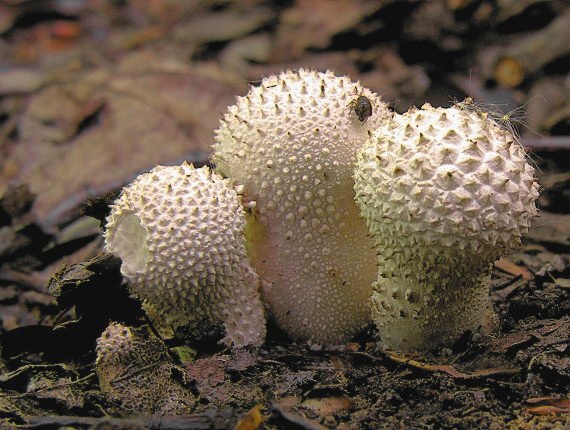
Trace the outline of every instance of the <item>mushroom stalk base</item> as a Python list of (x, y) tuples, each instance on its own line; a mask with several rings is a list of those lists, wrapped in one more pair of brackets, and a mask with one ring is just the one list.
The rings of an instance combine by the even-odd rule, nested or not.
[(404, 351), (418, 351), (451, 344), (467, 331), (477, 331), (490, 332), (496, 327), (497, 323), (489, 298), (491, 264), (488, 259), (482, 259), (476, 255), (466, 255), (450, 259), (434, 250), (430, 256), (410, 256), (410, 263), (403, 267), (390, 260), (381, 261), (378, 279), (373, 288), (372, 302), (373, 318), (380, 332), (382, 348)]

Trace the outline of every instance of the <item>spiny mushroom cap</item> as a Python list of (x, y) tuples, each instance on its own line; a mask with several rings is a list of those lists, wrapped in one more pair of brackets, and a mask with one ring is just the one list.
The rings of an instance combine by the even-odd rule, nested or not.
[(382, 248), (390, 248), (390, 242), (404, 241), (428, 247), (439, 246), (488, 255), (491, 261), (506, 250), (520, 246), (521, 236), (528, 231), (532, 220), (537, 214), (536, 202), (540, 189), (534, 178), (534, 169), (526, 160), (526, 153), (510, 132), (500, 127), (483, 113), (464, 110), (459, 107), (435, 108), (425, 104), (420, 111), (414, 108), (402, 115), (394, 117), (372, 135), (359, 155), (355, 181), (357, 200), (374, 236), (381, 238)]
[(199, 330), (203, 324), (224, 323), (229, 337), (238, 347), (248, 344), (261, 345), (265, 334), (265, 321), (259, 290), (259, 279), (248, 263), (244, 238), (245, 218), (238, 194), (226, 181), (206, 168), (197, 169), (185, 163), (180, 166), (157, 166), (151, 172), (141, 175), (125, 188), (112, 206), (105, 235), (106, 249), (122, 258), (122, 274), (130, 283), (131, 290), (142, 299), (148, 301), (159, 314), (174, 328), (184, 326)]
[(154, 413), (168, 415), (189, 413), (195, 400), (190, 390), (185, 389), (172, 377), (172, 373), (177, 367), (168, 354), (165, 345), (158, 339), (149, 334), (145, 329), (129, 327), (118, 323), (111, 323), (97, 341), (97, 349), (96, 369), (102, 393), (111, 399), (120, 403), (122, 412), (135, 413)]
[(355, 178), (356, 199), (376, 241), (378, 252), (378, 277), (372, 296), (373, 319), (378, 327), (385, 347), (407, 350), (425, 349), (444, 343), (451, 343), (463, 332), (494, 324), (488, 295), (491, 262), (507, 250), (516, 247), (537, 213), (535, 203), (540, 189), (534, 179), (534, 169), (527, 163), (525, 152), (509, 132), (503, 129), (480, 112), (467, 111), (457, 107), (446, 109), (426, 105), (394, 118), (372, 134), (359, 155)]
[[(376, 128), (389, 114), (385, 105), (377, 96), (346, 77), (336, 77), (331, 72), (323, 73), (301, 70), (266, 78), (245, 97), (240, 97), (225, 115), (218, 130), (212, 159), (217, 165), (217, 172), (244, 186), (244, 197), (255, 203), (250, 247), (253, 264), (262, 279), (264, 297), (279, 325), (293, 337), (320, 343), (333, 343), (345, 340), (369, 320), (370, 309), (368, 301), (375, 272), (373, 244), (354, 202), (352, 174), (356, 159), (356, 153), (366, 138), (368, 129)], [(359, 94), (371, 101), (372, 114), (361, 123), (354, 109)]]

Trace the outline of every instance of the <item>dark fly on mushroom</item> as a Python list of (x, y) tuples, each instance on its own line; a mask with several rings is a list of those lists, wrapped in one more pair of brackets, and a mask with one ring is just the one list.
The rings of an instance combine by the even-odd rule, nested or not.
[(351, 102), (346, 106), (350, 106), (349, 115), (354, 111), (363, 125), (367, 120), (373, 113), (373, 103), (365, 96), (361, 94), (363, 93), (358, 94), (355, 87), (355, 95), (359, 96), (355, 99), (351, 100)]

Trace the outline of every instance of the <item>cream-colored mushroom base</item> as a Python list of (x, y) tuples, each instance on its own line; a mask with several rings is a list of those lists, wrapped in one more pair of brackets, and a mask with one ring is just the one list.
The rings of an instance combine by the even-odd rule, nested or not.
[(373, 134), (359, 154), (355, 178), (356, 198), (377, 245), (379, 270), (372, 297), (374, 322), (378, 325), (383, 347), (404, 350), (419, 350), (454, 341), (462, 332), (488, 325), (492, 316), (488, 295), (491, 263), (506, 251), (519, 245), (521, 236), (526, 232), (537, 213), (535, 204), (539, 188), (534, 179), (534, 169), (527, 163), (525, 153), (514, 137), (480, 112), (470, 112), (457, 107), (446, 109), (426, 105), (393, 118)]
[(141, 328), (137, 329), (112, 322), (97, 341), (97, 357), (95, 366), (101, 390), (106, 397), (118, 403), (122, 412), (131, 413), (141, 413), (167, 415), (188, 414), (192, 409), (195, 399), (190, 390), (183, 387), (171, 376), (176, 367), (173, 361), (168, 355), (165, 346), (159, 339), (152, 337)]
[(245, 217), (239, 196), (227, 181), (205, 168), (199, 169), (185, 163), (180, 166), (157, 166), (151, 172), (141, 175), (125, 188), (112, 206), (105, 235), (106, 249), (122, 258), (122, 274), (128, 280), (133, 293), (150, 304), (154, 311), (163, 317), (162, 322), (176, 328), (184, 326), (198, 333), (204, 326), (223, 322), (229, 337), (238, 347), (249, 344), (259, 345), (263, 343), (265, 332), (264, 308), (260, 300), (259, 279), (249, 264), (245, 247)]
[[(249, 247), (252, 263), (263, 281), (263, 296), (279, 325), (294, 338), (321, 343), (333, 343), (345, 341), (369, 320), (371, 285), (376, 276), (374, 244), (355, 204), (352, 176), (358, 150), (367, 138), (368, 131), (376, 128), (390, 115), (385, 105), (377, 96), (346, 77), (336, 77), (331, 72), (323, 73), (302, 70), (265, 78), (258, 87), (252, 87), (247, 96), (238, 98), (236, 105), (229, 108), (217, 133), (213, 158), (218, 172), (244, 187), (244, 202), (251, 207), (253, 214)], [(362, 124), (350, 104), (359, 94), (366, 97), (373, 103), (373, 114)]]

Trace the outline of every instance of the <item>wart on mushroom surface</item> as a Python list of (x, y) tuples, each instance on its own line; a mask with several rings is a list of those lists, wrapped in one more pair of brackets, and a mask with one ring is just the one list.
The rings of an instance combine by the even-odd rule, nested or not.
[(105, 235), (106, 249), (122, 258), (121, 272), (128, 281), (134, 294), (146, 302), (159, 318), (158, 325), (166, 325), (172, 328), (188, 327), (198, 335), (205, 325), (224, 323), (229, 338), (239, 347), (249, 344), (259, 345), (263, 343), (265, 332), (265, 319), (259, 291), (259, 278), (249, 264), (245, 247), (245, 215), (238, 195), (228, 182), (206, 168), (197, 169), (185, 163), (180, 166), (157, 166), (151, 172), (141, 175), (124, 189), (111, 208)]
[(489, 297), (491, 263), (505, 252), (520, 245), (521, 236), (526, 232), (537, 213), (536, 204), (539, 188), (534, 179), (534, 170), (527, 162), (524, 150), (512, 135), (482, 113), (454, 107), (446, 109), (424, 105), (421, 110), (414, 108), (377, 129), (359, 154), (355, 178), (356, 199), (376, 241), (379, 270), (372, 297), (374, 319), (380, 331), (383, 347), (405, 350), (420, 350), (452, 342), (463, 332), (493, 325), (493, 315)]
[[(379, 97), (346, 77), (336, 77), (331, 72), (323, 73), (301, 70), (297, 72), (287, 72), (264, 79), (259, 87), (252, 87), (247, 96), (238, 98), (236, 105), (229, 108), (217, 132), (213, 158), (218, 172), (245, 187), (245, 194), (255, 204), (248, 244), (252, 263), (262, 279), (263, 295), (277, 323), (295, 338), (322, 343), (343, 342), (369, 320), (371, 287), (376, 271), (373, 244), (355, 203), (352, 177), (357, 151), (367, 138), (367, 130), (377, 127), (391, 115)], [(356, 92), (364, 96), (376, 107), (364, 125), (349, 106)]]

